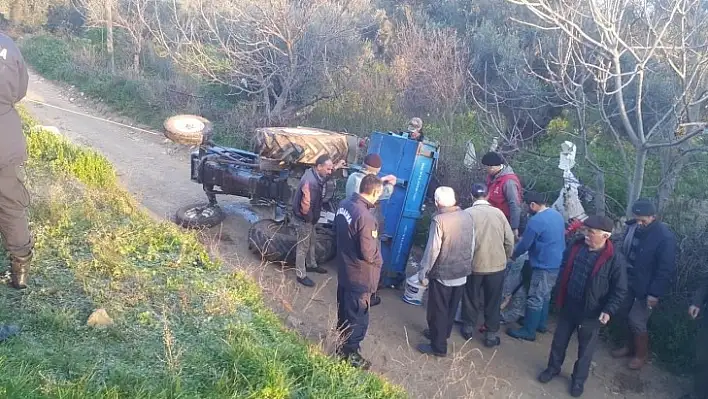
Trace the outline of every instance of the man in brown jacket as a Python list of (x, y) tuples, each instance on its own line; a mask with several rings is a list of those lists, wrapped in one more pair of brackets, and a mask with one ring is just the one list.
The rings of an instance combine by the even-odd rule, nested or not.
[(456, 205), (455, 193), (451, 187), (441, 186), (436, 189), (434, 196), (438, 211), (432, 218), (427, 245), (422, 259), (418, 276), (423, 285), (428, 285), (427, 321), (429, 328), (422, 333), (429, 340), (431, 344), (420, 344), (417, 349), (423, 353), (444, 357), (447, 353), (447, 340), (450, 336), (454, 322), (454, 318), (462, 296), (467, 277), (472, 272), (472, 261), (475, 250), (475, 230), (471, 215)]
[[(320, 218), (323, 198), (325, 194), (325, 181), (332, 173), (335, 167), (329, 156), (325, 154), (319, 157), (316, 161), (315, 166), (307, 170), (302, 177), (294, 196), (292, 205), (294, 217), (292, 221), (296, 228), (297, 234), (296, 259), (296, 273), (298, 282), (308, 287), (312, 287), (316, 284), (306, 275), (308, 271), (324, 274), (327, 270), (317, 265), (316, 254), (316, 237), (315, 226)], [(336, 168), (340, 168), (344, 165), (343, 161), (338, 164)]]
[(492, 347), (500, 344), (499, 330), (502, 295), (506, 265), (513, 252), (515, 236), (507, 219), (502, 211), (494, 207), (487, 201), (488, 191), (486, 184), (476, 183), (472, 186), (472, 195), (475, 201), (472, 207), (465, 209), (472, 216), (475, 232), (475, 249), (472, 270), (472, 274), (468, 276), (462, 302), (462, 318), (463, 324), (461, 332), (466, 341), (472, 338), (479, 312), (480, 295), (484, 293), (485, 346)]
[(28, 156), (25, 138), (23, 133), (21, 120), (15, 106), (26, 94), (29, 80), (27, 68), (22, 55), (12, 39), (0, 33), (0, 63), (2, 67), (0, 75), (0, 123), (2, 127), (0, 153), (0, 228), (5, 248), (11, 260), (11, 285), (17, 289), (27, 288), (29, 267), (33, 254), (33, 239), (30, 232), (27, 211), (30, 201), (30, 196), (24, 184), (24, 172), (23, 165)]

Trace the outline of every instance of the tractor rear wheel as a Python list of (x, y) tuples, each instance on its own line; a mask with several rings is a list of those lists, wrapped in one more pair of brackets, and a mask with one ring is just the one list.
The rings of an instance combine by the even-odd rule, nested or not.
[[(277, 222), (271, 219), (264, 219), (255, 223), (250, 227), (248, 235), (249, 243), (249, 249), (258, 254), (266, 261), (291, 264), (295, 264), (297, 238), (297, 234), (294, 226), (281, 222)], [(336, 242), (334, 232), (331, 227), (317, 225), (316, 230), (317, 235), (315, 255), (318, 263), (323, 264), (332, 259), (336, 254)]]
[(318, 157), (327, 154), (335, 163), (341, 160), (347, 160), (349, 145), (347, 135), (314, 128), (258, 128), (255, 133), (255, 152), (264, 157), (279, 161), (283, 161), (287, 164), (314, 164)]

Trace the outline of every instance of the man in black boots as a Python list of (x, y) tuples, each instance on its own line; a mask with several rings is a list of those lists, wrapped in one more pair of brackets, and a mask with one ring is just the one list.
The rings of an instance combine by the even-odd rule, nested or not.
[(337, 296), (338, 310), (338, 329), (342, 332), (344, 341), (338, 349), (338, 353), (356, 367), (367, 369), (371, 364), (359, 354), (360, 345), (366, 334), (369, 323), (369, 312), (371, 296), (377, 290), (383, 261), (380, 246), (378, 221), (371, 211), (383, 190), (382, 182), (374, 175), (365, 175), (361, 181), (359, 191), (340, 203), (335, 218), (335, 224), (337, 244), (338, 280)]
[(578, 359), (574, 366), (570, 391), (572, 397), (580, 397), (584, 390), (584, 384), (588, 377), (593, 355), (599, 340), (599, 331), (620, 309), (627, 290), (627, 278), (623, 255), (616, 250), (609, 238), (613, 228), (613, 223), (609, 218), (602, 216), (590, 216), (584, 222), (584, 238), (577, 239), (566, 249), (559, 278), (556, 305), (560, 310), (554, 335), (547, 368), (539, 375), (538, 380), (543, 383), (547, 383), (560, 372), (572, 334), (577, 331), (578, 345)]
[(0, 34), (0, 87), (0, 122), (2, 126), (0, 154), (0, 233), (11, 264), (10, 268), (11, 286), (16, 289), (26, 289), (29, 283), (29, 269), (34, 250), (34, 239), (30, 230), (27, 210), (30, 204), (30, 195), (25, 186), (24, 164), (28, 157), (26, 139), (22, 129), (22, 123), (15, 106), (26, 95), (29, 77), (27, 68), (22, 54), (11, 38), (4, 34)]
[(635, 370), (641, 369), (649, 359), (649, 343), (648, 322), (654, 309), (668, 290), (675, 274), (676, 238), (667, 225), (657, 220), (655, 207), (652, 202), (646, 199), (639, 199), (632, 206), (634, 219), (627, 222), (628, 228), (623, 240), (621, 249), (627, 260), (629, 291), (619, 315), (614, 319), (622, 325), (625, 335), (631, 335), (624, 346), (612, 352), (612, 356), (617, 358), (632, 356), (628, 364), (629, 368)]

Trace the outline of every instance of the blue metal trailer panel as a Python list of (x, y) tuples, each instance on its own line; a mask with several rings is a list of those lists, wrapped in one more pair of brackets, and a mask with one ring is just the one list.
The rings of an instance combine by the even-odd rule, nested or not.
[(405, 271), (415, 231), (416, 222), (421, 217), (424, 200), (438, 157), (438, 144), (429, 142), (419, 142), (391, 133), (374, 132), (370, 137), (368, 153), (379, 153), (383, 163), (380, 176), (391, 174), (395, 175), (398, 181), (390, 198), (381, 201), (380, 205), (384, 220), (384, 226), (381, 233), (383, 261), (382, 280), (385, 286), (397, 286), (406, 278)]

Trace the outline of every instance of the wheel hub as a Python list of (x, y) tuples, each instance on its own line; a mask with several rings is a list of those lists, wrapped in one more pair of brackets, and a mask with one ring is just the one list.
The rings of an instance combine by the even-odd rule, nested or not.
[(182, 118), (176, 119), (173, 123), (174, 127), (178, 130), (185, 133), (196, 133), (204, 130), (206, 125), (201, 121), (195, 118), (191, 118), (185, 117), (187, 118)]
[(185, 217), (191, 219), (196, 219), (200, 217), (208, 218), (214, 215), (215, 211), (213, 207), (195, 207), (185, 212)]

